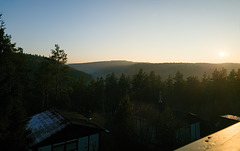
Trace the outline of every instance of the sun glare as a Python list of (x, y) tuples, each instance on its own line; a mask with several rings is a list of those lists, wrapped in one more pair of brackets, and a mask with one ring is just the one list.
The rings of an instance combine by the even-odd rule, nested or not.
[(220, 52), (219, 53), (220, 58), (221, 57), (226, 57), (230, 55), (226, 52), (222, 52), (224, 51)]
[(222, 57), (226, 56), (226, 53), (225, 52), (221, 52), (220, 51), (219, 56)]

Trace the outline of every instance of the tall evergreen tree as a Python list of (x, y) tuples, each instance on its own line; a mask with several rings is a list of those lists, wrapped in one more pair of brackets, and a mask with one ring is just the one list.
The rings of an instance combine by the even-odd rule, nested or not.
[(52, 55), (50, 56), (50, 60), (51, 58), (53, 62), (52, 63), (53, 74), (55, 77), (55, 103), (59, 104), (59, 98), (60, 92), (62, 92), (61, 95), (63, 95), (61, 98), (66, 95), (67, 91), (66, 83), (68, 74), (68, 66), (65, 66), (65, 64), (67, 61), (67, 54), (64, 52), (65, 51), (60, 49), (59, 45), (55, 44), (55, 49), (52, 49), (51, 51)]
[(100, 112), (104, 113), (105, 111), (105, 83), (103, 78), (101, 77), (99, 78), (96, 79), (98, 80), (92, 80), (88, 87), (88, 100), (87, 98), (86, 103), (88, 106), (88, 110), (92, 110), (89, 112)]
[(160, 75), (156, 75), (154, 71), (151, 71), (148, 77), (148, 90), (147, 94), (150, 102), (158, 103), (157, 102), (159, 101), (161, 93), (160, 91), (161, 85), (161, 79)]
[(131, 82), (130, 84), (131, 80), (130, 82), (130, 77), (127, 77), (123, 74), (122, 74), (119, 79), (118, 83), (119, 95), (120, 100), (121, 100), (127, 96), (129, 96), (130, 92), (130, 88)]
[(41, 64), (36, 74), (36, 81), (35, 83), (37, 88), (40, 89), (40, 92), (38, 91), (39, 94), (41, 94), (41, 103), (42, 109), (47, 108), (48, 108), (50, 104), (49, 99), (50, 96), (52, 91), (54, 90), (54, 83), (55, 77), (53, 73), (51, 65), (51, 61), (47, 58), (45, 58), (41, 63)]
[(146, 98), (146, 92), (148, 91), (146, 91), (148, 87), (148, 76), (141, 68), (138, 73), (134, 75), (133, 74), (132, 85), (132, 90), (131, 88), (132, 93), (131, 96), (132, 94), (132, 99), (135, 103), (135, 101), (140, 102), (144, 102), (148, 100), (148, 98)]
[(0, 101), (0, 144), (1, 148), (8, 150), (22, 150), (23, 141), (23, 127), (21, 126), (24, 118), (24, 111), (22, 99), (24, 87), (23, 87), (26, 81), (24, 79), (26, 72), (24, 56), (23, 56), (21, 48), (16, 48), (14, 43), (11, 42), (11, 36), (5, 33), (5, 25), (1, 17), (2, 16), (0, 13)]
[(109, 112), (114, 113), (119, 103), (119, 99), (118, 84), (118, 80), (113, 72), (112, 74), (108, 74), (105, 80), (105, 88), (106, 104), (106, 108)]

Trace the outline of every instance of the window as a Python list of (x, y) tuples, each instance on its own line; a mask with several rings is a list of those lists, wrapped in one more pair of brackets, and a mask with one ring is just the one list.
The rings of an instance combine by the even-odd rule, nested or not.
[(64, 151), (65, 147), (65, 142), (61, 142), (63, 143), (54, 144), (53, 147), (53, 151)]
[(69, 141), (56, 144), (53, 145), (52, 151), (77, 151), (78, 148), (77, 143), (78, 139), (73, 139), (75, 140), (71, 140)]
[(77, 140), (76, 140), (66, 143), (66, 151), (77, 151)]
[(51, 145), (47, 145), (49, 146), (45, 146), (38, 148), (38, 151), (51, 151)]
[(64, 151), (64, 143), (63, 145), (53, 146), (53, 151)]

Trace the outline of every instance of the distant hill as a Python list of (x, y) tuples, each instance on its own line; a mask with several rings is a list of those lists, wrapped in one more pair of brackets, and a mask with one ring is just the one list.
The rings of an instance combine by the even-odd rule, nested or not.
[(92, 75), (94, 78), (103, 76), (103, 77), (110, 73), (114, 72), (115, 73), (119, 75), (122, 75), (120, 74), (125, 73), (128, 68), (133, 65), (137, 63), (134, 62), (126, 61), (104, 61), (100, 62), (95, 62), (85, 63), (69, 64), (69, 66), (78, 70), (81, 71), (85, 72)]
[(97, 62), (83, 63), (69, 64), (69, 66), (81, 71), (91, 74), (96, 74), (94, 73), (100, 72), (106, 70), (111, 70), (122, 69), (126, 67), (130, 67), (129, 66), (137, 63), (133, 62), (125, 61), (103, 61), (101, 62)]
[(69, 64), (69, 66), (92, 75), (94, 78), (102, 76), (104, 77), (108, 74), (114, 72), (118, 77), (123, 73), (127, 75), (132, 75), (136, 73), (141, 69), (146, 72), (148, 73), (152, 71), (153, 71), (157, 74), (161, 75), (162, 79), (166, 79), (169, 75), (175, 75), (176, 72), (179, 71), (183, 73), (184, 77), (193, 76), (195, 76), (202, 77), (205, 72), (207, 75), (211, 75), (214, 70), (216, 69), (220, 69), (225, 68), (229, 72), (233, 69), (240, 69), (240, 64), (238, 63), (224, 63), (220, 64), (202, 63), (143, 63), (124, 61), (105, 61), (103, 62), (79, 63), (80, 64)]

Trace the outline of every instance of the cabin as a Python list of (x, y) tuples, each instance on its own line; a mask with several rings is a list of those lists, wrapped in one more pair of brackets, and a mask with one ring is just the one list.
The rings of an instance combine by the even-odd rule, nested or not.
[(100, 146), (99, 142), (100, 136), (100, 132), (104, 131), (104, 129), (100, 127), (81, 115), (81, 114), (51, 109), (48, 109), (29, 118), (25, 127), (25, 135), (27, 144), (30, 151), (85, 151), (98, 151)]
[(190, 142), (201, 138), (201, 134), (200, 123), (202, 123), (202, 121), (199, 117), (192, 113), (178, 111), (174, 111), (174, 113), (177, 119), (182, 122), (175, 132), (176, 138), (180, 144), (182, 144)]
[[(174, 136), (173, 140), (177, 142), (179, 146), (180, 145), (184, 145), (199, 139), (203, 136), (205, 136), (211, 132), (211, 125), (206, 121), (205, 121), (196, 115), (192, 113), (180, 111), (172, 110), (172, 113), (174, 117), (174, 121), (178, 124), (174, 126)], [(157, 145), (159, 142), (158, 133), (162, 133), (161, 132), (157, 126), (150, 123), (144, 118), (139, 116), (135, 116), (134, 119), (135, 132), (140, 143), (143, 139), (145, 143), (149, 143), (151, 147), (152, 146)]]

